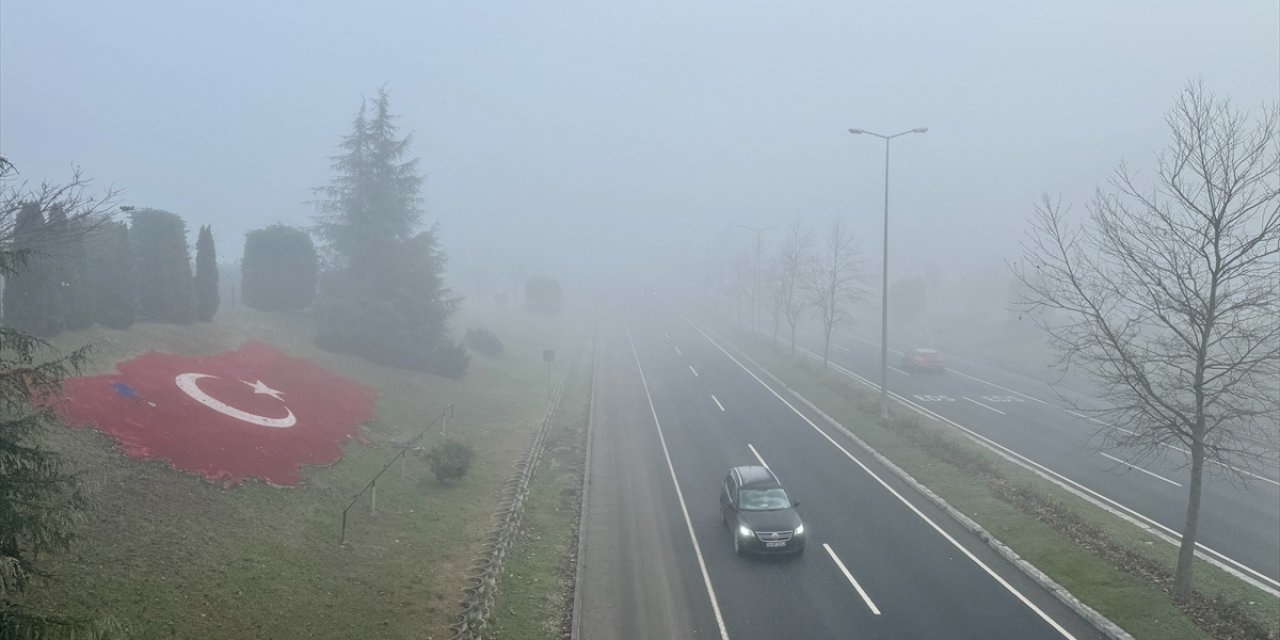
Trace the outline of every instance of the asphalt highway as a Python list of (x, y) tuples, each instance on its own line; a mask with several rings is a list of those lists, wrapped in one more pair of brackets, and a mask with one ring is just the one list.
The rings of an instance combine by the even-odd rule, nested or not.
[[(888, 388), (901, 398), (987, 440), (990, 444), (1038, 467), (1108, 507), (1176, 538), (1184, 524), (1189, 476), (1186, 454), (1171, 448), (1157, 459), (1145, 459), (1132, 452), (1099, 449), (1100, 434), (1110, 426), (1065, 408), (1063, 399), (1088, 404), (1085, 392), (945, 353), (948, 369), (942, 372), (910, 371), (900, 368), (900, 354), (911, 347), (891, 340)], [(1267, 589), (1280, 589), (1280, 469), (1255, 469), (1231, 474), (1221, 465), (1211, 465), (1203, 485), (1198, 539), (1199, 551)], [(829, 355), (832, 362), (873, 387), (879, 380), (879, 341), (839, 331)], [(799, 342), (814, 354), (821, 351), (821, 338), (810, 333)]]
[[(581, 603), (577, 636), (583, 640), (677, 638), (766, 639), (883, 638), (1099, 638), (1098, 631), (832, 429), (788, 403), (699, 328), (677, 316), (650, 315), (646, 310), (617, 323), (601, 323), (582, 554)], [(718, 510), (718, 488), (731, 466), (763, 463), (773, 469), (800, 505), (809, 538), (806, 553), (792, 557), (737, 557)]]

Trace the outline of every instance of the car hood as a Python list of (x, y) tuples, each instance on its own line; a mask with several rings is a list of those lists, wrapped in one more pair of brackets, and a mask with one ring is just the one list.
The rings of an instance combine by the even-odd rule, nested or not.
[(801, 519), (793, 508), (779, 510), (763, 511), (738, 511), (739, 522), (754, 531), (786, 531), (796, 529), (801, 523)]

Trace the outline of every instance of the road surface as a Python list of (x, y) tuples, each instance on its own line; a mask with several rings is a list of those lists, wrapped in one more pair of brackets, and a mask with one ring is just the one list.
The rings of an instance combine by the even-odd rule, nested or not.
[[(677, 316), (652, 316), (646, 311), (600, 327), (592, 443), (582, 546), (578, 637), (585, 640), (676, 638), (766, 639), (879, 638), (1098, 638), (1099, 632), (845, 439), (791, 406), (697, 328)], [(797, 500), (808, 531), (808, 551), (794, 558), (747, 558), (734, 556), (729, 529), (719, 520), (718, 488), (730, 466), (767, 463)]]

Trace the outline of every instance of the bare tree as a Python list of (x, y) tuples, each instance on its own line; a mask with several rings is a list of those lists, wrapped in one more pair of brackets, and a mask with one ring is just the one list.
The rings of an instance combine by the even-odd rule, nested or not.
[(1188, 451), (1191, 478), (1173, 595), (1189, 596), (1205, 461), (1228, 474), (1262, 464), (1272, 455), (1258, 443), (1275, 444), (1280, 390), (1280, 232), (1280, 155), (1276, 146), (1277, 110), (1273, 105), (1254, 121), (1194, 81), (1183, 90), (1166, 118), (1173, 141), (1159, 156), (1152, 185), (1144, 189), (1124, 163), (1118, 167), (1108, 190), (1099, 189), (1090, 204), (1088, 220), (1072, 225), (1062, 205), (1046, 196), (1038, 206), (1016, 275), (1026, 286), (1020, 301), (1022, 308), (1057, 312), (1031, 316), (1048, 334), (1064, 368), (1075, 367), (1095, 382), (1106, 408), (1092, 411), (1112, 427), (1102, 431), (1102, 445), (1134, 449), (1140, 457), (1162, 455), (1172, 446)]
[(832, 333), (837, 325), (850, 319), (852, 308), (864, 300), (867, 291), (864, 285), (865, 273), (856, 238), (838, 217), (833, 220), (818, 254), (812, 259), (805, 288), (822, 324), (824, 334), (823, 357), (823, 367), (827, 367)]
[(795, 352), (797, 326), (809, 306), (810, 301), (806, 295), (804, 284), (807, 274), (806, 270), (812, 266), (813, 235), (802, 226), (799, 217), (792, 224), (775, 257), (775, 267), (777, 271), (776, 293), (781, 314), (787, 322), (790, 333), (790, 342), (791, 354)]
[[(79, 168), (73, 168), (71, 177), (65, 184), (43, 181), (37, 185), (21, 178), (16, 168), (7, 158), (0, 156), (0, 246), (9, 247), (16, 242), (37, 251), (46, 250), (59, 243), (78, 239), (100, 227), (108, 221), (116, 206), (121, 191), (110, 186), (95, 196), (88, 192), (93, 180), (84, 177)], [(41, 233), (39, 238), (15, 238), (18, 213), (24, 205), (37, 207), (43, 212), (59, 208), (65, 213), (60, 224), (61, 229), (48, 229)]]

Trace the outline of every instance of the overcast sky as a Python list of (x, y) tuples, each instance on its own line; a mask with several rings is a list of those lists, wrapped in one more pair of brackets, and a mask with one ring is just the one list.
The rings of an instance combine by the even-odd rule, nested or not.
[(361, 101), (384, 83), (427, 173), (426, 219), (440, 222), (443, 242), (459, 272), (487, 263), (496, 280), (517, 265), (565, 277), (587, 265), (639, 264), (662, 255), (710, 254), (751, 237), (736, 225), (784, 225), (800, 214), (815, 228), (841, 214), (862, 234), (869, 262), (879, 262), (884, 146), (878, 139), (847, 134), (849, 126), (887, 133), (927, 126), (930, 132), (895, 140), (891, 165), (892, 269), (906, 274), (929, 262), (948, 272), (992, 270), (1015, 251), (1032, 203), (1043, 189), (1082, 202), (1122, 158), (1144, 168), (1167, 138), (1162, 118), (1179, 89), (1193, 76), (1248, 109), (1280, 95), (1280, 3), (1273, 0), (1006, 2), (475, 2), (95, 2), (3, 0), (0, 4), (0, 149), (28, 179), (66, 178), (72, 165), (125, 190), (123, 203), (177, 211), (193, 226), (213, 223), (224, 259), (238, 259), (246, 230), (277, 222), (308, 225), (310, 188), (327, 181), (330, 157)]

